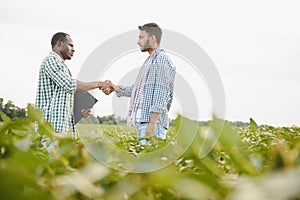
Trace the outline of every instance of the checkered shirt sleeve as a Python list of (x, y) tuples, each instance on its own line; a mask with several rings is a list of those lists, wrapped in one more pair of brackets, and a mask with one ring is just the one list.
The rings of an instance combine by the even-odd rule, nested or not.
[(71, 74), (69, 70), (60, 57), (56, 53), (52, 52), (44, 59), (40, 68), (39, 76), (38, 87), (36, 95), (36, 104), (35, 106), (43, 111), (43, 117), (45, 121), (49, 121), (52, 125), (55, 131), (60, 133), (64, 133), (68, 132), (71, 127), (74, 135), (75, 133), (73, 114), (73, 108), (74, 94), (76, 90), (76, 80), (71, 78)]
[(120, 92), (116, 94), (118, 96), (116, 97), (121, 97), (123, 96), (127, 97), (131, 97), (132, 93), (133, 86), (126, 86), (120, 85)]
[(143, 107), (148, 107), (150, 112), (163, 113), (167, 110), (169, 110), (173, 97), (173, 93), (175, 73), (175, 67), (169, 58), (165, 53), (160, 53), (154, 58), (149, 71), (147, 81), (145, 87), (145, 96), (144, 103)]

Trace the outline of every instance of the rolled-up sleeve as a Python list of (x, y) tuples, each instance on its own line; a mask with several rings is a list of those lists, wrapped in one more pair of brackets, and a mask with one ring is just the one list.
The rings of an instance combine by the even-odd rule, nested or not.
[(62, 64), (56, 59), (58, 58), (52, 57), (48, 59), (45, 66), (45, 71), (48, 76), (60, 87), (64, 89), (66, 92), (71, 93), (75, 93), (77, 85), (76, 84), (76, 79), (72, 79), (71, 75), (67, 73), (65, 73), (60, 65)]
[[(149, 89), (152, 88), (152, 92), (151, 93), (153, 94), (152, 98), (152, 102), (150, 108), (150, 112), (162, 113), (164, 110), (168, 110), (170, 105), (170, 99), (173, 88), (173, 83), (175, 72), (175, 70), (169, 62), (165, 57), (163, 57), (159, 59), (158, 58), (159, 62), (155, 64), (156, 65), (152, 68), (155, 69), (155, 75), (152, 79), (154, 80), (150, 82)], [(149, 91), (146, 91), (146, 95)]]
[(144, 88), (144, 96), (141, 109), (142, 109), (141, 116), (141, 121), (148, 122), (150, 119), (151, 113), (159, 113), (159, 122), (167, 129), (169, 124), (168, 115), (168, 111), (171, 105), (173, 97), (174, 82), (176, 71), (176, 67), (170, 59), (164, 52), (165, 51), (161, 49), (159, 49), (154, 52), (152, 61), (150, 65), (146, 81)]
[(120, 88), (120, 92), (116, 94), (118, 96), (116, 97), (120, 97), (124, 96), (127, 97), (131, 97), (132, 90), (133, 86), (125, 86), (121, 85)]

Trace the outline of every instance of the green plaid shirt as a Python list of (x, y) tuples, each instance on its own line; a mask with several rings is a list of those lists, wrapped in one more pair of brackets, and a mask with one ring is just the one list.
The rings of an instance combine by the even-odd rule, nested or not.
[(36, 96), (36, 101), (35, 106), (43, 111), (43, 117), (45, 121), (49, 121), (52, 125), (55, 131), (59, 133), (64, 133), (68, 132), (71, 127), (73, 132), (73, 137), (75, 136), (75, 132), (73, 110), (74, 94), (76, 90), (76, 80), (71, 78), (71, 74), (68, 68), (63, 61), (59, 55), (52, 51), (42, 62), (39, 73), (39, 78), (37, 91)]

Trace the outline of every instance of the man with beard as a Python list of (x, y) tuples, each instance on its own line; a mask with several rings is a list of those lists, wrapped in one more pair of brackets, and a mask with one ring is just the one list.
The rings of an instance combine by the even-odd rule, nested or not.
[[(138, 27), (140, 31), (137, 43), (139, 45), (142, 52), (148, 52), (149, 56), (145, 61), (139, 72), (135, 82), (132, 86), (118, 86), (109, 81), (107, 81), (116, 93), (118, 97), (124, 96), (131, 97), (130, 102), (128, 118), (128, 124), (137, 126), (138, 138), (148, 138), (145, 140), (141, 140), (141, 144), (146, 144), (151, 136), (154, 135), (158, 138), (166, 139), (166, 132), (169, 125), (168, 114), (173, 98), (174, 79), (175, 77), (176, 69), (172, 62), (164, 50), (160, 48), (160, 44), (162, 33), (161, 27), (154, 23), (149, 23)], [(109, 92), (110, 88), (102, 88), (103, 92)]]
[[(51, 123), (56, 133), (67, 133), (72, 127), (72, 136), (75, 137), (76, 129), (75, 131), (74, 117), (73, 113), (74, 95), (75, 91), (86, 91), (107, 86), (104, 82), (97, 81), (93, 82), (83, 82), (72, 78), (71, 72), (70, 71), (65, 63), (65, 60), (70, 60), (75, 52), (73, 42), (69, 34), (59, 32), (54, 34), (51, 41), (52, 50), (48, 56), (43, 60), (40, 68), (39, 75), (38, 86), (36, 94), (36, 102), (35, 104), (36, 108), (41, 109), (43, 113), (43, 119)], [(91, 110), (83, 110), (82, 113), (83, 117), (87, 117)]]

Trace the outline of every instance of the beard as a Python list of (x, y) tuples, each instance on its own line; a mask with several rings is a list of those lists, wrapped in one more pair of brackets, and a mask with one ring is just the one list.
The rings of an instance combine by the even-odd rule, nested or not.
[(150, 45), (149, 39), (148, 39), (145, 45), (141, 47), (141, 52), (145, 52), (151, 50), (152, 49)]
[(147, 52), (152, 49), (149, 47), (147, 48), (143, 48), (142, 47), (141, 52)]
[(67, 53), (63, 51), (61, 53), (62, 57), (63, 55), (64, 60), (71, 60), (72, 56), (71, 56)]

